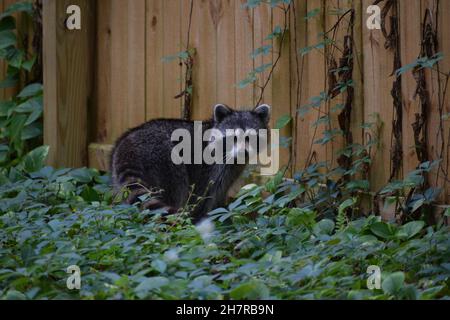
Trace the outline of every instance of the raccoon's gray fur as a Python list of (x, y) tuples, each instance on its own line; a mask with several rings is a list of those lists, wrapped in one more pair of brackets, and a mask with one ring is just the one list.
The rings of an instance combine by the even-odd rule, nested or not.
[[(111, 168), (113, 185), (117, 191), (125, 187), (129, 189), (130, 193), (126, 201), (131, 204), (139, 201), (139, 197), (151, 190), (160, 191), (152, 199), (143, 203), (143, 207), (151, 209), (165, 208), (169, 214), (175, 213), (180, 208), (185, 206), (190, 196), (189, 204), (197, 204), (191, 214), (194, 222), (198, 221), (213, 209), (223, 205), (228, 190), (244, 169), (246, 165), (232, 164), (174, 164), (171, 159), (172, 148), (179, 142), (171, 142), (172, 131), (182, 128), (189, 130), (193, 138), (194, 122), (174, 119), (152, 120), (126, 132), (117, 140), (111, 155)], [(267, 129), (270, 115), (270, 106), (262, 105), (251, 111), (235, 111), (224, 105), (219, 104), (214, 107), (212, 120), (202, 121), (203, 131), (214, 128), (224, 133), (226, 129)], [(203, 149), (208, 143), (204, 142)], [(200, 196), (203, 200), (199, 201)]]

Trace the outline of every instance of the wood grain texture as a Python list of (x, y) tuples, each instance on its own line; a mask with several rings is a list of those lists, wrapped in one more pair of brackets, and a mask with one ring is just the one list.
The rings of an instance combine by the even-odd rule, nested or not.
[(112, 11), (111, 1), (107, 0), (101, 0), (97, 2), (97, 12), (103, 12), (97, 18), (97, 26), (96, 39), (97, 47), (95, 55), (95, 108), (93, 111), (93, 116), (88, 123), (90, 123), (91, 141), (96, 141), (100, 143), (108, 142), (112, 144), (111, 125), (111, 108), (112, 102), (111, 79), (112, 66), (111, 57), (111, 45), (112, 40), (111, 33), (111, 9)]
[[(450, 1), (440, 1), (439, 13), (440, 11), (438, 26), (439, 24), (438, 36), (439, 50), (444, 53), (445, 59), (440, 63), (440, 67), (443, 72), (450, 73), (450, 18)], [(442, 169), (440, 171), (440, 179), (437, 183), (443, 187), (443, 195), (441, 199), (443, 203), (450, 203), (450, 183), (449, 179), (450, 161), (450, 119), (446, 119), (443, 123), (444, 140)], [(450, 90), (448, 86), (445, 90), (445, 77), (442, 77), (441, 83), (443, 84), (443, 91), (441, 91), (443, 107), (443, 115), (450, 115)]]
[[(445, 153), (442, 149), (443, 134), (445, 134), (439, 125), (441, 121), (441, 115), (439, 109), (439, 105), (442, 103), (444, 86), (445, 82), (441, 75), (436, 70), (442, 66), (435, 65), (435, 70), (428, 69), (425, 69), (425, 74), (426, 88), (429, 94), (430, 100), (430, 108), (427, 113), (427, 139), (428, 157), (430, 161), (444, 159)], [(438, 0), (421, 0), (421, 23), (423, 24), (426, 13), (431, 12), (431, 23), (434, 30), (438, 29), (438, 34), (444, 30), (446, 24), (440, 25), (436, 15), (438, 8)], [(444, 186), (444, 177), (441, 173), (440, 167), (436, 167), (429, 173), (428, 180), (430, 186), (436, 188), (440, 186)], [(443, 70), (448, 73), (450, 70)], [(430, 22), (429, 18), (426, 23)], [(441, 50), (439, 47), (437, 51)]]
[[(385, 186), (389, 179), (390, 175), (390, 157), (393, 115), (393, 102), (390, 92), (392, 88), (393, 78), (391, 75), (393, 70), (393, 54), (384, 48), (385, 40), (381, 30), (371, 30), (363, 27), (364, 72), (364, 92), (365, 104), (364, 109), (365, 113), (364, 117), (366, 123), (374, 123), (379, 122), (379, 130), (375, 128), (365, 131), (366, 135), (365, 139), (366, 144), (371, 137), (378, 139), (378, 146), (373, 150), (372, 159), (372, 169), (370, 175), (370, 179), (371, 185), (374, 191), (378, 191)], [(368, 6), (372, 4), (372, 0), (363, 0), (363, 9), (364, 13)]]
[[(44, 38), (43, 48), (44, 78), (44, 132), (44, 143), (50, 146), (49, 164), (56, 166), (66, 166), (75, 167), (87, 165), (87, 110), (91, 107), (93, 95), (93, 62), (94, 26), (95, 18), (93, 14), (95, 10), (93, 2), (85, 0), (70, 1), (50, 0), (44, 2), (43, 10), (44, 14), (43, 28)], [(66, 7), (71, 4), (75, 4), (80, 6), (82, 14), (82, 29), (70, 31), (65, 28)]]
[(164, 55), (163, 50), (164, 31), (163, 26), (163, 0), (146, 0), (146, 45), (145, 57), (146, 61), (145, 65), (146, 81), (146, 120), (158, 118), (164, 116), (164, 109), (163, 72), (164, 65), (163, 58)]
[[(328, 64), (327, 68), (328, 74), (326, 74), (327, 80), (334, 67), (328, 59), (333, 59), (336, 64), (336, 67), (338, 67), (344, 51), (344, 37), (348, 34), (349, 14), (339, 22), (341, 15), (333, 14), (334, 15), (326, 14), (325, 17), (325, 30), (328, 31), (335, 27), (338, 22), (339, 23), (334, 32), (330, 32), (328, 36), (332, 41), (334, 37), (334, 45), (326, 47), (325, 53), (327, 58), (324, 59)], [(339, 124), (338, 117), (341, 111), (332, 111), (335, 106), (340, 105), (344, 105), (347, 97), (347, 92), (343, 92), (326, 103), (324, 110), (329, 116), (329, 123), (325, 126), (326, 130), (339, 130), (341, 129)], [(329, 163), (330, 167), (334, 168), (338, 166), (336, 153), (345, 146), (345, 138), (341, 135), (336, 135), (333, 140), (326, 148), (326, 159)], [(326, 12), (345, 12), (349, 9), (347, 1), (337, 0), (326, 1)], [(336, 78), (337, 81), (336, 86), (340, 81), (339, 76), (334, 72), (333, 74)], [(331, 88), (327, 81), (326, 89), (328, 92), (335, 88)]]
[[(273, 41), (266, 38), (272, 33), (275, 26), (273, 22), (272, 10), (269, 5), (260, 5), (254, 9), (253, 41), (253, 46), (254, 50), (268, 45), (272, 45), (272, 48), (268, 54), (261, 54), (254, 58), (254, 62), (255, 68), (271, 63), (273, 63), (273, 52), (276, 51)], [(273, 104), (272, 85), (273, 80), (267, 81), (271, 68), (267, 68), (263, 72), (259, 74), (258, 79), (254, 87), (254, 95), (253, 99), (256, 103), (262, 95), (261, 88), (267, 83), (266, 87), (262, 96), (261, 103)]]
[[(297, 160), (302, 168), (311, 163), (326, 161), (326, 146), (315, 144), (322, 136), (327, 127), (323, 125), (316, 127), (312, 126), (319, 118), (325, 114), (325, 106), (323, 102), (319, 108), (311, 108), (301, 119), (298, 128), (301, 132), (302, 137), (298, 145), (300, 149), (305, 151), (298, 154)], [(326, 89), (325, 61), (323, 49), (319, 49), (311, 51), (305, 55), (305, 69), (306, 67), (305, 77), (307, 84), (305, 102), (302, 107), (309, 103), (311, 98), (319, 96)], [(308, 19), (306, 28), (307, 40), (306, 46), (314, 46), (321, 42), (319, 35), (324, 32), (325, 22), (325, 8), (324, 1), (320, 0), (307, 1), (307, 12), (311, 12), (312, 10), (319, 9), (320, 13), (312, 18)]]
[(217, 103), (223, 103), (232, 107), (236, 107), (236, 80), (235, 33), (235, 14), (237, 2), (234, 0), (220, 0), (219, 12), (219, 16), (217, 24), (217, 72), (216, 76), (217, 88)]
[(113, 144), (107, 144), (91, 143), (88, 148), (89, 166), (97, 169), (103, 171), (109, 171), (110, 167), (110, 156), (113, 149)]
[[(403, 108), (404, 112), (402, 129), (403, 145), (403, 168), (405, 173), (411, 172), (412, 170), (416, 169), (419, 163), (415, 148), (414, 134), (412, 125), (415, 121), (415, 114), (420, 112), (420, 100), (416, 95), (417, 84), (411, 71), (402, 74), (402, 94)], [(402, 48), (408, 48), (408, 50), (402, 50), (402, 65), (404, 66), (411, 63), (417, 59), (420, 55), (421, 33), (421, 24), (422, 18), (420, 1), (413, 1), (411, 2), (400, 2), (400, 16), (409, 18), (400, 20), (400, 39)]]
[[(253, 10), (244, 6), (247, 0), (236, 0), (235, 9), (235, 52), (236, 74), (235, 84), (236, 84), (245, 79), (254, 68), (254, 64), (253, 60), (250, 56), (253, 50)], [(236, 108), (247, 109), (253, 107), (254, 103), (253, 94), (254, 86), (251, 84), (243, 88), (237, 88), (236, 93)]]
[[(290, 35), (287, 31), (284, 39), (278, 38), (274, 38), (273, 43), (274, 53), (272, 58), (272, 62), (274, 65), (279, 55), (279, 59), (272, 75), (272, 86), (271, 84), (272, 94), (271, 127), (274, 128), (278, 119), (285, 115), (291, 115), (291, 101), (290, 64)], [(285, 13), (279, 8), (273, 8), (272, 11), (273, 26), (279, 25), (283, 29), (286, 22), (289, 27), (289, 11), (285, 17)], [(280, 166), (282, 167), (288, 165), (290, 158), (290, 146), (286, 146), (281, 140), (280, 157)], [(291, 128), (292, 122), (287, 126), (280, 130), (280, 139), (288, 139), (292, 137)], [(278, 54), (281, 47), (281, 55)]]
[[(164, 0), (162, 4), (163, 30), (164, 30), (163, 41), (163, 58), (177, 54), (183, 50), (181, 36), (181, 8), (179, 0)], [(163, 113), (159, 117), (172, 118), (181, 118), (181, 112), (182, 100), (174, 97), (181, 92), (181, 66), (178, 60), (174, 60), (169, 62), (163, 62)]]
[(299, 109), (308, 102), (308, 82), (307, 77), (308, 71), (306, 63), (306, 57), (299, 54), (299, 50), (307, 46), (307, 20), (305, 19), (307, 12), (307, 2), (302, 0), (297, 0), (293, 2), (295, 7), (291, 12), (291, 31), (294, 36), (291, 40), (291, 113), (294, 119), (293, 128), (293, 174), (303, 168), (305, 164), (306, 154), (308, 151), (307, 143), (305, 141), (305, 132), (309, 132), (309, 127), (304, 118), (299, 115)]
[(352, 0), (351, 3), (347, 0), (348, 6), (351, 6), (355, 11), (354, 41), (354, 62), (353, 69), (354, 98), (351, 119), (351, 125), (354, 143), (364, 144), (364, 131), (361, 126), (364, 122), (365, 107), (364, 86), (364, 81), (363, 77), (364, 73), (363, 56), (363, 29), (366, 28), (365, 22), (366, 16), (362, 1), (358, 0)]
[(221, 1), (194, 1), (193, 16), (191, 34), (191, 42), (193, 47), (196, 48), (196, 55), (194, 59), (193, 76), (194, 85), (192, 118), (196, 120), (203, 120), (211, 117), (212, 108), (217, 102), (217, 88), (218, 84), (217, 67), (217, 27), (220, 17), (220, 11)]

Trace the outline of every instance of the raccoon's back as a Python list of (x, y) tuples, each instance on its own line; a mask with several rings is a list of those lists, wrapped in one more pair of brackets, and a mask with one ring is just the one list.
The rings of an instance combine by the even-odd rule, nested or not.
[(181, 120), (163, 119), (157, 119), (145, 123), (124, 133), (116, 142), (111, 154), (110, 163), (110, 168), (112, 175), (114, 186), (122, 186), (131, 177), (138, 179), (144, 180), (149, 171), (159, 171), (167, 169), (168, 162), (171, 162), (171, 151), (173, 147), (173, 143), (171, 139), (172, 132), (176, 129), (183, 128), (191, 131), (192, 125), (190, 122)]

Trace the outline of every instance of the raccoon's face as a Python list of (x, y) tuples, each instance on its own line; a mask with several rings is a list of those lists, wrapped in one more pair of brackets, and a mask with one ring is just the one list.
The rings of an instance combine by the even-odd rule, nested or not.
[(227, 159), (235, 159), (244, 156), (248, 163), (248, 156), (255, 156), (262, 151), (262, 147), (267, 144), (268, 132), (268, 126), (270, 118), (270, 106), (266, 104), (261, 105), (250, 111), (239, 111), (233, 110), (227, 106), (222, 104), (217, 104), (214, 108), (214, 128), (221, 132), (227, 142), (224, 146)]

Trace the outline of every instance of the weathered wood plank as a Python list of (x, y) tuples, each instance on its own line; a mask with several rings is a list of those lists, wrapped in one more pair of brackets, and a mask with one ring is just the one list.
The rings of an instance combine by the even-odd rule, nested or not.
[[(267, 38), (273, 31), (272, 11), (269, 5), (261, 4), (255, 8), (254, 7), (253, 44), (254, 50), (269, 45), (274, 45), (273, 41)], [(269, 67), (259, 74), (258, 79), (254, 88), (254, 101), (257, 102), (261, 96), (261, 89), (267, 82), (262, 98), (261, 103), (273, 104), (272, 85), (272, 79), (267, 83), (271, 68)], [(273, 63), (273, 54), (274, 48), (273, 46), (268, 54), (261, 54), (254, 58), (254, 62), (255, 68), (268, 64)]]
[[(415, 121), (415, 114), (420, 111), (420, 100), (416, 95), (417, 84), (411, 71), (402, 74), (402, 92), (403, 110), (404, 110), (402, 131), (403, 141), (403, 169), (405, 174), (417, 168), (419, 163), (415, 148), (414, 134), (412, 125)], [(402, 54), (401, 60), (403, 66), (411, 63), (419, 57), (421, 40), (421, 23), (422, 19), (420, 1), (412, 1), (408, 2), (400, 2), (400, 39), (402, 48), (408, 48), (408, 50), (401, 50)]]
[(304, 119), (299, 115), (298, 111), (302, 105), (306, 104), (308, 100), (308, 89), (306, 57), (299, 54), (299, 50), (307, 46), (307, 20), (305, 20), (307, 9), (307, 2), (302, 0), (297, 0), (293, 2), (295, 7), (291, 12), (291, 28), (294, 39), (291, 40), (291, 59), (292, 63), (291, 70), (291, 112), (294, 120), (293, 127), (293, 158), (294, 163), (293, 170), (294, 173), (304, 167), (305, 155), (308, 151), (306, 146), (304, 133), (310, 131)]
[[(303, 151), (298, 154), (297, 161), (302, 169), (309, 164), (326, 160), (326, 146), (313, 143), (322, 137), (326, 127), (322, 125), (313, 128), (313, 123), (317, 121), (324, 113), (325, 106), (323, 102), (319, 108), (312, 108), (300, 118), (298, 129), (301, 133), (301, 139), (298, 140), (298, 147)], [(325, 61), (323, 49), (319, 49), (311, 51), (305, 55), (305, 66), (306, 70), (305, 77), (307, 84), (306, 95), (302, 107), (309, 103), (311, 98), (319, 96), (326, 89)], [(313, 46), (318, 44), (321, 40), (320, 34), (324, 32), (324, 20), (325, 8), (324, 1), (320, 0), (307, 1), (307, 12), (311, 12), (316, 9), (320, 10), (318, 14), (307, 21), (307, 46)]]
[[(163, 57), (175, 55), (184, 49), (181, 44), (181, 8), (179, 0), (164, 0), (162, 4), (163, 28), (164, 32), (163, 37)], [(181, 92), (181, 66), (178, 60), (174, 60), (172, 61), (163, 63), (163, 114), (159, 117), (172, 118), (180, 118), (181, 114), (182, 99), (177, 99), (174, 97)]]
[(220, 0), (219, 13), (219, 17), (217, 27), (217, 103), (224, 103), (234, 108), (236, 104), (236, 89), (235, 82), (236, 78), (235, 43), (235, 7), (239, 4), (234, 0)]
[(198, 120), (210, 118), (213, 105), (217, 103), (217, 88), (218, 84), (217, 67), (217, 27), (220, 17), (220, 2), (216, 1), (194, 1), (193, 16), (191, 34), (191, 42), (196, 51), (196, 55), (194, 60), (193, 75), (194, 86), (192, 118)]
[[(363, 27), (364, 72), (364, 93), (365, 101), (364, 112), (365, 123), (376, 122), (379, 126), (365, 131), (365, 143), (369, 138), (378, 139), (378, 146), (372, 150), (372, 169), (370, 173), (370, 180), (373, 191), (378, 191), (388, 182), (390, 175), (390, 158), (393, 112), (393, 102), (390, 92), (392, 88), (393, 78), (391, 75), (393, 70), (393, 54), (384, 48), (385, 40), (381, 30), (371, 30)], [(373, 3), (371, 0), (363, 0), (363, 12), (365, 12), (367, 7)]]
[(163, 50), (164, 29), (163, 28), (163, 0), (146, 0), (146, 58), (145, 56), (146, 64), (146, 120), (158, 118), (164, 116), (164, 112), (163, 77), (163, 72), (164, 64), (162, 60), (164, 55)]
[(145, 58), (146, 38), (146, 0), (134, 0), (128, 1), (128, 18), (129, 24), (127, 49), (128, 51), (128, 60), (125, 62), (128, 69), (128, 77), (127, 81), (128, 89), (128, 110), (127, 114), (128, 118), (127, 127), (134, 127), (144, 122), (146, 117), (145, 85), (146, 77), (145, 68), (146, 62)]
[(95, 107), (93, 119), (89, 119), (92, 134), (90, 135), (91, 140), (101, 143), (107, 142), (112, 143), (111, 128), (110, 116), (112, 102), (111, 79), (112, 66), (111, 57), (111, 1), (107, 0), (97, 1), (97, 12), (103, 12), (97, 16), (97, 25), (96, 40), (97, 44), (95, 70)]
[[(271, 128), (275, 127), (277, 120), (284, 115), (291, 115), (291, 103), (290, 62), (290, 33), (286, 32), (284, 39), (276, 38), (273, 41), (274, 52), (272, 62), (274, 66), (278, 58), (278, 62), (272, 75), (272, 100), (271, 123)], [(273, 25), (279, 25), (283, 30), (285, 23), (289, 28), (289, 12), (285, 15), (284, 11), (279, 8), (273, 8), (272, 13)], [(282, 167), (289, 164), (290, 156), (290, 147), (284, 146), (283, 140), (281, 141), (280, 156), (280, 166)], [(280, 139), (288, 139), (292, 136), (291, 129), (291, 124), (280, 130)]]
[[(43, 3), (43, 33), (44, 37), (43, 48), (44, 78), (44, 114), (44, 143), (50, 146), (49, 163), (54, 166), (67, 166), (74, 167), (87, 165), (87, 111), (92, 103), (93, 62), (94, 34), (94, 3), (87, 0), (80, 0), (62, 1), (50, 0)], [(65, 28), (64, 23), (66, 15), (66, 7), (71, 4), (79, 5), (81, 9), (82, 29), (70, 31)]]
[[(444, 53), (444, 60), (440, 63), (440, 67), (443, 72), (448, 74), (450, 71), (450, 18), (450, 1), (440, 1), (439, 13), (440, 13), (438, 25), (439, 25), (438, 36), (439, 50)], [(443, 121), (444, 143), (444, 149), (442, 167), (440, 174), (440, 178), (439, 185), (444, 188), (442, 202), (446, 204), (450, 203), (450, 184), (449, 180), (450, 160), (450, 119)], [(441, 83), (443, 84), (443, 89), (441, 93), (443, 104), (443, 115), (450, 115), (450, 90), (448, 86), (445, 90), (445, 77), (442, 77)]]
[(105, 171), (109, 171), (110, 167), (109, 168), (110, 163), (109, 162), (111, 153), (113, 148), (113, 144), (107, 144), (91, 143), (88, 148), (89, 167), (95, 168), (99, 170)]
[[(253, 10), (244, 6), (247, 0), (236, 0), (235, 9), (235, 45), (236, 78), (235, 81), (236, 84), (245, 79), (252, 70), (253, 70), (254, 66), (253, 60), (250, 55), (253, 50)], [(254, 106), (253, 95), (253, 85), (249, 85), (244, 88), (237, 88), (236, 95), (236, 108), (250, 108)]]

